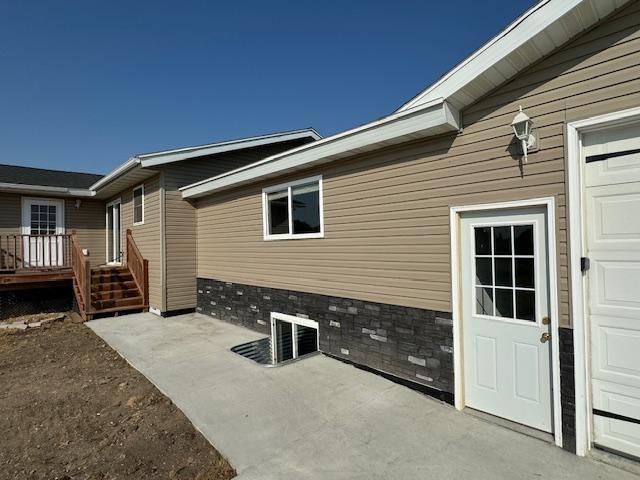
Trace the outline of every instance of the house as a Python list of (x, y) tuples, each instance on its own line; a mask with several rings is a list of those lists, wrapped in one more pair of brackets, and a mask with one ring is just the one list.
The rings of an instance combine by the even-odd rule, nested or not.
[(137, 155), (104, 176), (0, 165), (0, 317), (51, 309), (70, 308), (74, 298), (87, 319), (96, 314), (148, 309), (165, 316), (196, 307), (195, 208), (181, 198), (179, 188), (190, 183), (253, 163), (263, 158), (320, 139), (312, 128), (204, 145)]
[(540, 2), (435, 83), (383, 119), (280, 153), (179, 189), (195, 210), (196, 234), (197, 310), (271, 335), (277, 357), (293, 358), (302, 348), (300, 333), (312, 330), (322, 352), (379, 373), (451, 403), (458, 409), (472, 408), (545, 433), (559, 446), (583, 456), (594, 445), (640, 459), (640, 162), (640, 1), (550, 0)]
[(640, 0), (547, 0), (539, 2), (451, 71), (388, 116), (323, 139), (310, 129), (137, 156), (102, 178), (73, 173), (0, 166), (0, 315), (57, 298), (74, 299), (85, 316), (147, 308), (163, 316), (193, 310), (269, 334), (273, 358), (290, 360), (316, 349), (446, 401), (458, 409), (471, 408), (539, 432), (566, 450), (584, 455), (595, 446), (640, 459), (640, 156)]

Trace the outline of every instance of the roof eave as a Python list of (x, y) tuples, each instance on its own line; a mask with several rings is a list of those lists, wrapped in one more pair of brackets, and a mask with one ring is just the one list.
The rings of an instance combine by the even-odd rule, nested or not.
[(441, 98), (412, 111), (395, 113), (381, 119), (321, 140), (267, 158), (258, 162), (194, 184), (181, 188), (183, 198), (198, 198), (216, 192), (301, 169), (333, 161), (349, 156), (374, 150), (403, 142), (456, 131), (460, 129), (459, 112)]
[(99, 190), (107, 185), (112, 181), (116, 179), (122, 175), (128, 172), (140, 164), (140, 159), (136, 157), (131, 157), (128, 161), (124, 163), (114, 170), (99, 180), (90, 187), (89, 186), (90, 190), (98, 191)]
[(138, 155), (142, 167), (146, 168), (175, 162), (191, 158), (216, 154), (257, 147), (305, 138), (310, 138), (314, 140), (318, 140), (322, 138), (313, 128), (247, 138), (243, 139), (195, 147)]
[[(493, 89), (507, 82), (523, 69), (547, 55), (560, 45), (564, 44), (617, 9), (621, 8), (630, 0), (614, 0), (610, 2), (603, 2), (594, 9), (592, 4), (596, 0), (544, 0), (533, 6), (503, 30), (433, 84), (422, 91), (400, 107), (397, 112), (406, 111), (416, 108), (434, 98), (445, 98), (458, 108), (462, 109)], [(526, 57), (520, 57), (518, 53), (524, 49), (528, 51)]]
[(0, 183), (0, 191), (8, 193), (33, 194), (42, 194), (69, 197), (91, 197), (95, 195), (95, 192), (90, 189), (84, 189), (61, 187), (56, 187), (36, 185), (32, 185), (9, 183)]

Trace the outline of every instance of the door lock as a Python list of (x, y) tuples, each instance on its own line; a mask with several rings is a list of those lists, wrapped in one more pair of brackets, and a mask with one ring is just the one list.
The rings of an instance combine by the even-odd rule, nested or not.
[(545, 343), (549, 341), (551, 338), (551, 334), (547, 332), (543, 332), (545, 333), (542, 333), (540, 340), (541, 343)]
[(542, 324), (544, 325), (548, 325), (552, 322), (551, 321), (549, 316), (544, 316), (542, 319)]

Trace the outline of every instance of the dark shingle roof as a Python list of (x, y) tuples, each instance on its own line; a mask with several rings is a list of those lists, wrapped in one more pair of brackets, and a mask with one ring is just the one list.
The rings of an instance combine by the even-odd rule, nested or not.
[(43, 186), (69, 188), (85, 189), (89, 187), (102, 177), (102, 175), (85, 173), (61, 171), (10, 165), (4, 165), (0, 164), (0, 183), (6, 183)]

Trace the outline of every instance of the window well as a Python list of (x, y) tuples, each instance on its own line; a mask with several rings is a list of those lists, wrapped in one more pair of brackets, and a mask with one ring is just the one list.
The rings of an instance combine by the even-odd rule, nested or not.
[(275, 366), (291, 362), (315, 354), (319, 350), (318, 339), (318, 323), (308, 319), (273, 312), (271, 316), (271, 336), (230, 348), (233, 352), (266, 366)]

